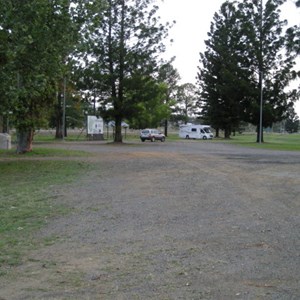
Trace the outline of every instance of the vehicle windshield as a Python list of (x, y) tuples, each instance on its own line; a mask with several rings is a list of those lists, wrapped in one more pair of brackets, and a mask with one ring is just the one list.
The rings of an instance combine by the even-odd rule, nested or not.
[(210, 128), (207, 127), (205, 128), (204, 129), (206, 133), (211, 133)]

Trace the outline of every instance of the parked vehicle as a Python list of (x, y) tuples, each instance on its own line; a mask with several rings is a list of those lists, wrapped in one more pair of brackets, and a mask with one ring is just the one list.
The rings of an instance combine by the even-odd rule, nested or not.
[(213, 134), (209, 125), (196, 125), (188, 123), (189, 124), (182, 125), (180, 126), (179, 131), (179, 136), (180, 138), (191, 139), (202, 139), (204, 140), (213, 138)]
[(151, 140), (149, 141), (153, 142), (157, 140), (161, 140), (159, 141), (164, 142), (165, 140), (165, 135), (160, 132), (156, 129), (143, 129), (145, 130), (141, 130), (140, 134), (140, 138), (143, 143), (146, 140)]

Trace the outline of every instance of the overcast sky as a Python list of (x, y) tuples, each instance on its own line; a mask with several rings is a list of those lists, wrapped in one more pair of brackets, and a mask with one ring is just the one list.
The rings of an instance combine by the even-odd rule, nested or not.
[[(226, 0), (184, 0), (164, 0), (159, 3), (159, 13), (163, 21), (171, 21), (175, 19), (176, 23), (169, 33), (170, 38), (174, 39), (173, 44), (167, 44), (167, 50), (166, 57), (169, 58), (176, 55), (174, 66), (179, 72), (182, 79), (182, 83), (188, 82), (192, 83), (196, 82), (195, 78), (197, 73), (197, 66), (199, 66), (199, 53), (205, 50), (204, 40), (207, 40), (207, 33), (210, 29), (210, 24), (213, 18), (214, 13), (219, 11), (220, 7)], [(287, 19), (290, 26), (300, 23), (300, 9), (296, 9), (294, 2), (294, 0), (289, 0), (281, 7), (282, 13), (282, 17)], [(300, 116), (300, 101), (297, 102), (297, 112)]]

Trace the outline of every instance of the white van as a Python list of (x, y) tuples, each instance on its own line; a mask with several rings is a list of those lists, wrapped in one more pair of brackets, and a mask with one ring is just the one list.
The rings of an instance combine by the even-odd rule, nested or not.
[(179, 136), (180, 138), (191, 139), (202, 139), (204, 140), (213, 138), (213, 134), (209, 125), (196, 125), (188, 123), (189, 124), (182, 125), (180, 126), (179, 131)]

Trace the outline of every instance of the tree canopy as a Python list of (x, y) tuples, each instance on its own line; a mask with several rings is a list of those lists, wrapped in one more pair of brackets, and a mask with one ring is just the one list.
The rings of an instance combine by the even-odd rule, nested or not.
[(203, 115), (214, 127), (225, 130), (225, 136), (229, 137), (232, 130), (238, 127), (241, 121), (249, 122), (257, 126), (257, 133), (261, 132), (260, 123), (260, 102), (263, 98), (263, 116), (262, 123), (263, 127), (271, 126), (273, 122), (280, 121), (287, 117), (287, 113), (299, 96), (297, 89), (291, 90), (287, 89), (291, 81), (297, 78), (297, 73), (294, 69), (297, 53), (296, 49), (287, 45), (295, 45), (297, 35), (300, 28), (296, 26), (286, 29), (287, 21), (280, 19), (280, 6), (286, 1), (276, 0), (270, 0), (263, 6), (262, 1), (224, 2), (219, 12), (215, 14), (206, 43), (206, 51), (200, 54), (200, 65), (198, 76), (201, 93), (201, 100), (199, 104), (203, 109)]
[(1, 51), (4, 58), (4, 64), (1, 69), (1, 77), (5, 78), (1, 85), (1, 89), (7, 91), (4, 97), (8, 100), (4, 103), (7, 109), (12, 110), (14, 117), (14, 124), (17, 130), (18, 136), (18, 143), (17, 152), (21, 153), (26, 152), (31, 150), (34, 129), (39, 127), (45, 124), (45, 119), (49, 114), (49, 109), (53, 104), (57, 88), (57, 80), (63, 76), (65, 63), (70, 53), (75, 39), (76, 31), (73, 20), (71, 16), (70, 1), (66, 0), (41, 1), (35, 0), (13, 1), (7, 0), (0, 8), (1, 22), (0, 20), (1, 38), (6, 40), (5, 49)]
[(91, 0), (87, 1), (53, 0), (49, 1), (31, 0), (18, 1), (6, 0), (0, 7), (0, 117), (12, 112), (18, 135), (18, 153), (31, 151), (34, 130), (47, 124), (50, 118), (57, 129), (57, 136), (63, 136), (63, 101), (68, 93), (68, 104), (72, 103), (72, 112), (76, 119), (86, 109), (93, 110), (107, 121), (115, 120), (115, 142), (122, 142), (121, 121), (128, 121), (133, 128), (154, 127), (164, 124), (166, 134), (171, 113), (185, 121), (196, 110), (202, 109), (201, 118), (217, 129), (224, 129), (226, 138), (243, 122), (249, 122), (257, 126), (257, 133), (261, 131), (260, 102), (263, 98), (262, 125), (266, 127), (289, 117), (293, 118), (293, 104), (299, 97), (299, 90), (289, 88), (290, 83), (299, 76), (300, 71), (295, 69), (295, 59), (300, 53), (300, 33), (299, 26), (288, 27), (286, 21), (280, 19), (280, 7), (286, 0), (226, 1), (214, 16), (206, 44), (206, 50), (200, 54), (200, 64), (198, 76), (199, 95), (198, 108), (194, 107), (196, 93), (192, 84), (179, 85), (180, 75), (172, 65), (173, 59), (165, 61), (160, 58), (165, 49), (164, 42), (173, 23), (163, 24), (158, 16), (159, 8), (154, 0)]
[[(163, 40), (167, 37), (169, 25), (163, 26), (156, 15), (159, 7), (151, 4), (155, 1), (144, 0), (120, 1), (107, 0), (101, 10), (95, 5), (93, 9), (94, 13), (85, 29), (85, 43), (87, 51), (84, 56), (85, 60), (83, 66), (83, 77), (90, 78), (85, 82), (90, 82), (91, 86), (86, 88), (93, 88), (97, 94), (101, 107), (101, 114), (106, 120), (113, 119), (115, 123), (115, 142), (122, 142), (121, 127), (122, 120), (136, 119), (133, 123), (137, 124), (136, 114), (143, 116), (141, 122), (145, 123), (147, 118), (152, 125), (155, 117), (144, 114), (153, 106), (160, 117), (166, 117), (168, 110), (162, 106), (163, 100), (162, 86), (157, 77), (159, 62), (159, 54), (165, 50)], [(162, 107), (157, 109), (157, 105)]]

